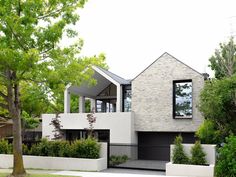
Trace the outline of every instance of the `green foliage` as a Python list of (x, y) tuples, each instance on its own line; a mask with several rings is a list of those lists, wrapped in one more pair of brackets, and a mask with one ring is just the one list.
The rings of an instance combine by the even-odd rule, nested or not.
[(224, 146), (219, 149), (219, 156), (217, 160), (215, 171), (216, 171), (216, 175), (217, 177), (221, 177), (225, 176), (228, 177), (232, 177), (236, 176), (236, 136), (231, 136), (227, 138), (226, 139), (226, 144), (224, 144)]
[(72, 144), (72, 155), (73, 157), (84, 158), (90, 158), (94, 159), (99, 158), (99, 154), (100, 146), (95, 139), (89, 137), (88, 139), (83, 139), (74, 141)]
[(233, 77), (226, 78), (219, 80), (214, 80), (206, 82), (204, 88), (201, 93), (200, 98), (199, 108), (200, 110), (203, 114), (205, 118), (211, 121), (214, 125), (216, 130), (217, 130), (221, 133), (220, 137), (225, 137), (229, 135), (231, 133), (235, 134), (236, 132), (236, 118), (235, 120), (236, 114), (236, 91), (235, 93), (236, 87), (236, 76), (231, 76)]
[(174, 164), (189, 164), (189, 159), (185, 153), (183, 147), (182, 142), (183, 140), (181, 135), (180, 135), (176, 137), (174, 143), (175, 147), (174, 145), (172, 160)]
[(74, 141), (71, 145), (68, 141), (49, 141), (45, 139), (42, 139), (40, 143), (36, 144), (33, 145), (30, 150), (28, 150), (29, 154), (37, 156), (44, 156), (61, 157), (65, 157), (84, 158), (90, 158), (94, 159), (99, 158), (100, 146), (96, 140), (91, 138), (87, 138), (89, 139), (83, 139)]
[(0, 154), (8, 154), (12, 153), (12, 145), (7, 142), (9, 141), (2, 139), (0, 141)]
[(199, 141), (196, 141), (194, 145), (191, 149), (191, 156), (192, 154), (191, 160), (191, 164), (196, 165), (205, 165), (206, 163), (206, 154), (205, 154)]
[(221, 79), (225, 77), (230, 77), (234, 74), (236, 73), (236, 45), (233, 38), (231, 38), (228, 43), (222, 44), (220, 44), (220, 49), (216, 49), (214, 55), (209, 59), (210, 63), (210, 66), (213, 71), (215, 71), (215, 76), (217, 79)]
[(217, 130), (215, 125), (213, 121), (205, 119), (203, 123), (201, 124), (196, 133), (196, 136), (200, 139), (202, 143), (207, 144), (220, 144), (223, 140), (221, 136), (221, 134), (219, 130)]
[(110, 156), (109, 160), (109, 164), (110, 166), (114, 166), (124, 163), (128, 160), (128, 156), (127, 155), (117, 156), (113, 155), (111, 156)]

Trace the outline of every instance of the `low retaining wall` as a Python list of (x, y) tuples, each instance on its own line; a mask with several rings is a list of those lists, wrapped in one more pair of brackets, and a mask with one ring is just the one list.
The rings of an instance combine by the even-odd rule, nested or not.
[[(203, 151), (206, 153), (206, 160), (209, 165), (199, 165), (179, 164), (173, 164), (172, 161), (172, 157), (174, 146), (175, 145), (171, 145), (171, 149), (170, 147), (171, 153), (171, 158), (170, 156), (171, 162), (167, 163), (166, 164), (166, 176), (179, 176), (198, 177), (214, 177), (214, 170), (216, 159), (216, 145), (212, 145), (202, 144)], [(195, 144), (183, 144), (183, 147), (186, 154), (190, 157), (191, 147)]]
[[(105, 143), (101, 143), (100, 155), (100, 159), (94, 159), (74, 158), (54, 157), (34, 156), (25, 155), (23, 156), (24, 164), (25, 168), (46, 169), (51, 170), (71, 170), (92, 171), (99, 171), (103, 170), (107, 168), (107, 144)], [(0, 154), (0, 168), (12, 168), (13, 166), (13, 155), (4, 154)]]
[(214, 165), (205, 166), (199, 165), (194, 165), (178, 164), (174, 164), (171, 162), (170, 162), (166, 164), (166, 176), (180, 176), (197, 177), (214, 177)]

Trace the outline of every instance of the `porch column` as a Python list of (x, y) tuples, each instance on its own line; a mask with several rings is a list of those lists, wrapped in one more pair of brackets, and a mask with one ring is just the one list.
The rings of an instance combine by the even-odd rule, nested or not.
[(91, 98), (90, 99), (90, 110), (92, 111), (94, 107), (95, 111), (96, 111), (95, 99)]
[(84, 113), (85, 111), (85, 96), (80, 95), (79, 100), (79, 113)]
[(64, 113), (70, 113), (70, 93), (67, 87), (64, 92)]
[(117, 85), (117, 99), (116, 108), (116, 112), (122, 112), (122, 86), (121, 85)]

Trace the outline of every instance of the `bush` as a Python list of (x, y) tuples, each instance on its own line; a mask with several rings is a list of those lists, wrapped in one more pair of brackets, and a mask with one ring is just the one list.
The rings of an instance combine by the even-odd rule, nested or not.
[(174, 143), (175, 146), (174, 147), (173, 153), (172, 160), (174, 164), (189, 164), (189, 159), (185, 153), (183, 147), (182, 142), (182, 138), (180, 135), (176, 137)]
[(236, 176), (236, 136), (231, 136), (227, 138), (226, 139), (226, 144), (224, 144), (224, 146), (219, 149), (219, 156), (216, 165), (216, 176), (218, 177), (227, 176), (231, 177)]
[(89, 158), (94, 159), (99, 158), (100, 145), (98, 144), (96, 140), (90, 137), (86, 139), (77, 140), (73, 142), (72, 147), (72, 151), (71, 153), (73, 157), (82, 158)]
[[(31, 148), (29, 148), (25, 145), (23, 144), (22, 146), (23, 154), (26, 155), (44, 156), (61, 157), (66, 157), (85, 158), (89, 158), (94, 159), (99, 158), (100, 146), (97, 141), (98, 140), (91, 138), (79, 140), (74, 141), (71, 145), (68, 141), (49, 141), (46, 139), (42, 139), (40, 143), (34, 144), (33, 144)], [(8, 142), (4, 140), (0, 140), (0, 154), (7, 154), (12, 153), (12, 145), (7, 143)]]
[(30, 151), (27, 145), (23, 144), (22, 145), (22, 151), (23, 155), (30, 155)]
[(209, 144), (220, 144), (222, 141), (222, 136), (219, 130), (216, 130), (216, 128), (213, 121), (209, 120), (203, 120), (205, 121), (201, 124), (196, 133), (196, 136), (200, 139), (202, 143)]
[(192, 157), (191, 160), (191, 164), (196, 165), (205, 165), (206, 163), (206, 155), (203, 151), (202, 147), (199, 141), (196, 141), (194, 145), (191, 149), (191, 153)]
[(0, 142), (0, 154), (8, 154), (12, 153), (12, 145), (7, 143), (9, 142), (8, 141), (3, 139), (1, 139)]
[(118, 165), (124, 163), (128, 160), (128, 156), (127, 155), (119, 156), (112, 155), (109, 159), (109, 164), (112, 166)]

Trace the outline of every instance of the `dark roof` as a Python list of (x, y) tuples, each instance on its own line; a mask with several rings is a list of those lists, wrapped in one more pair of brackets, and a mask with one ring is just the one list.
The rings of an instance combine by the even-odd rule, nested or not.
[(129, 80), (127, 80), (111, 72), (100, 67), (96, 66), (96, 67), (110, 77), (120, 84), (123, 85), (127, 85), (131, 84), (131, 81)]
[(164, 55), (168, 55), (176, 60), (189, 68), (200, 75), (204, 76), (202, 74), (191, 67), (179, 60), (167, 52), (164, 53), (153, 62), (140, 73), (134, 78), (133, 77), (132, 82), (134, 80), (145, 71), (158, 60), (164, 56)]

